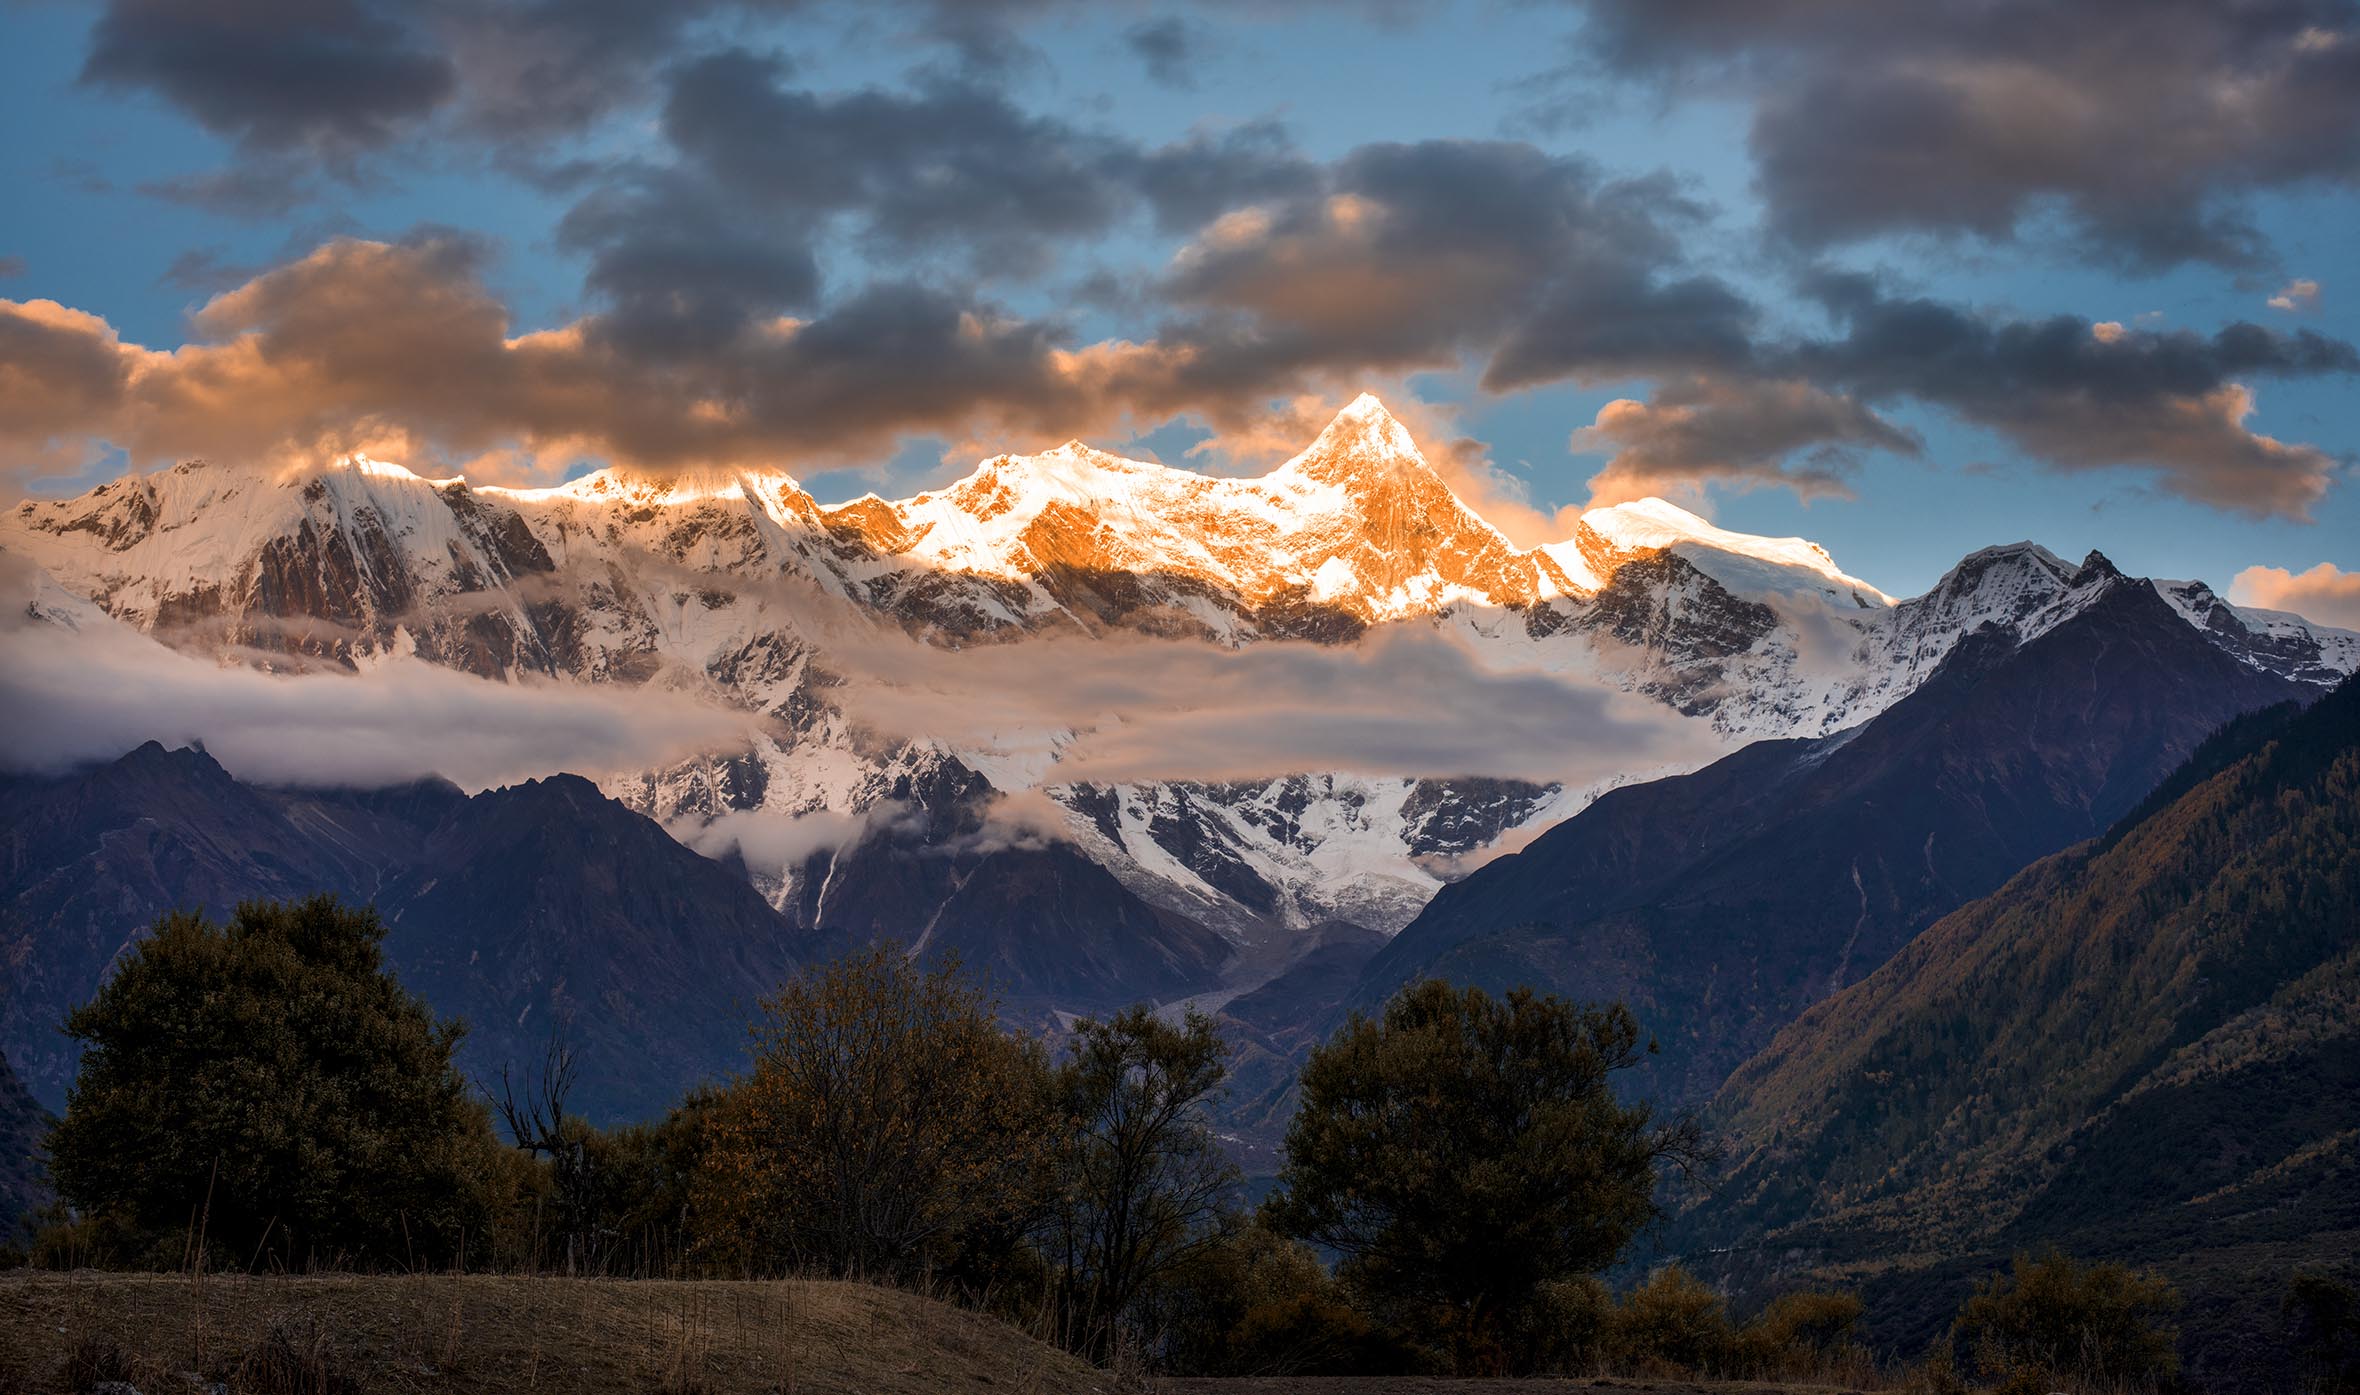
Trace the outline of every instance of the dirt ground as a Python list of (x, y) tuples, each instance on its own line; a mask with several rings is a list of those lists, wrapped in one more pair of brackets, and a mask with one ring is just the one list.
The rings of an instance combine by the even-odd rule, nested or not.
[(1167, 1379), (1155, 1382), (1156, 1395), (1861, 1395), (1844, 1387), (1750, 1382), (1657, 1381), (1610, 1378), (1564, 1378), (1517, 1380), (1473, 1380), (1419, 1377), (1359, 1378), (1231, 1378)]

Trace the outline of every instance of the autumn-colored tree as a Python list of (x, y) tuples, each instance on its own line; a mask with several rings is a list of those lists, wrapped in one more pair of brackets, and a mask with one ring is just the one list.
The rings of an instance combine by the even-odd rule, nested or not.
[(1106, 1357), (1140, 1295), (1214, 1243), (1228, 1226), (1237, 1173), (1215, 1141), (1204, 1110), (1226, 1077), (1227, 1049), (1209, 1018), (1192, 1010), (1180, 1026), (1165, 1022), (1143, 1006), (1107, 1020), (1079, 1022), (1069, 1056), (1055, 1073), (1054, 1095), (1062, 1132), (1056, 1151), (1056, 1185), (1043, 1229), (1043, 1250), (1058, 1276), (1068, 1343), (1092, 1357)]
[(1040, 1048), (1000, 1031), (989, 999), (954, 965), (927, 971), (893, 945), (878, 945), (797, 977), (761, 1005), (751, 1072), (712, 1106), (695, 1203), (700, 1214), (749, 1267), (771, 1270), (815, 1266), (835, 1274), (907, 1277), (953, 1261), (963, 1240), (981, 1231), (1006, 1232), (1010, 1215), (1027, 1209), (1037, 1189), (1044, 1138), (1046, 1070)]
[(1582, 1008), (1520, 989), (1502, 998), (1429, 980), (1401, 992), (1377, 1021), (1357, 1016), (1310, 1056), (1301, 1076), (1302, 1103), (1286, 1137), (1287, 1161), (1265, 1213), (1279, 1230), (1342, 1254), (1342, 1276), (1388, 1319), (1409, 1329), (1425, 1329), (1470, 1373), (1530, 1367), (1533, 1354), (1515, 1350), (1516, 1314), (1546, 1282), (1606, 1268), (1653, 1214), (1657, 1165), (1698, 1156), (1698, 1134), (1686, 1121), (1659, 1126), (1645, 1104), (1623, 1105), (1611, 1090), (1611, 1075), (1637, 1064), (1648, 1047), (1624, 1007)]

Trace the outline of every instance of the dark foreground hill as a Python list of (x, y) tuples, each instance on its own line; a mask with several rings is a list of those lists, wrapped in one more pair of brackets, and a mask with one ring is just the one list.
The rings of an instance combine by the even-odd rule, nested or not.
[(1430, 976), (1497, 989), (1528, 983), (1577, 999), (1627, 1001), (1662, 1048), (1635, 1083), (1663, 1100), (1698, 1102), (1804, 1009), (1864, 977), (1944, 913), (1994, 889), (2032, 860), (2094, 835), (2130, 809), (2227, 718), (2310, 692), (2234, 658), (2180, 619), (2147, 583), (2126, 579), (2095, 553), (2071, 580), (2071, 616), (2028, 643), (1998, 625), (1970, 634), (1921, 688), (1862, 726), (1826, 738), (1759, 742), (1693, 774), (1616, 790), (1527, 846), (1447, 888), (1370, 963), (1350, 1001), (1371, 1010), (1409, 980)]
[(1890, 1332), (1927, 1326), (1957, 1301), (1941, 1289), (1978, 1258), (2054, 1243), (2074, 1253), (2161, 1265), (2191, 1293), (2189, 1356), (2211, 1382), (2278, 1389), (2276, 1302), (2295, 1269), (2360, 1255), (2360, 683), (2349, 681), (2306, 711), (2281, 707), (2231, 724), (2109, 834), (2033, 865), (1999, 891), (1945, 918), (1868, 979), (1809, 1011), (1727, 1081), (1712, 1110), (1734, 1147), (1729, 1177), (1679, 1228), (1691, 1250), (1729, 1255), (1732, 1270), (1923, 1271), (1919, 1285), (1880, 1283)]

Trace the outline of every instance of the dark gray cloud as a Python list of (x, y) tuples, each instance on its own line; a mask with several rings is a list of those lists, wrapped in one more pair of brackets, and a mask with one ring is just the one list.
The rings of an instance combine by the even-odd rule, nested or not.
[(876, 283), (805, 319), (773, 316), (703, 341), (686, 338), (655, 347), (618, 325), (628, 306), (534, 334), (517, 334), (481, 276), (487, 249), (467, 238), (431, 229), (398, 244), (340, 239), (216, 296), (192, 317), (192, 340), (167, 353), (121, 342), (103, 319), (45, 302), (0, 302), (0, 442), (22, 459), (42, 458), (61, 445), (110, 440), (142, 463), (199, 455), (228, 460), (307, 459), (359, 450), (417, 462), (462, 464), (478, 454), (520, 451), (561, 464), (585, 452), (645, 465), (866, 462), (890, 451), (903, 435), (1005, 431), (1029, 441), (1105, 430), (1142, 405), (1164, 418), (1202, 396), (1176, 372), (1177, 355), (1157, 345), (1075, 345), (1061, 324), (1011, 315), (985, 302), (910, 283)]
[(110, 0), (93, 31), (82, 78), (92, 84), (154, 91), (210, 129), (261, 150), (303, 148), (338, 158), (383, 144), (404, 126), (426, 115), (454, 91), (454, 64), (421, 32), (415, 6), (378, 0), (226, 0), (198, 5), (173, 0)]
[(792, 87), (790, 67), (775, 57), (728, 49), (682, 66), (667, 77), (661, 124), (675, 158), (577, 168), (567, 178), (587, 189), (559, 227), (559, 245), (589, 257), (588, 290), (606, 306), (601, 331), (633, 352), (675, 354), (719, 346), (760, 320), (819, 304), (826, 253), (856, 247), (860, 262), (969, 276), (1031, 276), (1047, 270), (1073, 245), (1142, 215), (1166, 231), (1192, 226), (1240, 203), (1315, 187), (1321, 171), (1297, 153), (1283, 129), (1268, 121), (1195, 134), (1163, 147), (1146, 147), (1021, 110), (1000, 94), (962, 80), (935, 80), (907, 92), (868, 89), (824, 96)]
[(1916, 439), (1878, 413), (1896, 405), (1922, 403), (1999, 434), (2036, 462), (2060, 470), (2128, 469), (2147, 472), (2163, 490), (2208, 505), (2257, 516), (2306, 517), (2340, 470), (2337, 460), (2313, 446), (2279, 441), (2249, 426), (2256, 381), (2360, 375), (2360, 349), (2312, 331), (2286, 333), (2239, 322), (2208, 336), (2184, 330), (2141, 329), (2069, 316), (2012, 318), (1922, 297), (1890, 297), (1872, 278), (1820, 274), (1806, 283), (1838, 321), (1834, 335), (1764, 340), (1713, 372), (1666, 380), (1646, 402), (1616, 401), (1573, 438), (1576, 449), (1615, 452), (1594, 489), (1624, 496), (1668, 483), (1726, 482), (1788, 485), (1806, 494), (1840, 487), (1847, 460), (1862, 448), (1915, 453)]
[(316, 188), (306, 165), (282, 155), (251, 157), (220, 169), (147, 181), (136, 187), (143, 194), (224, 216), (249, 219), (282, 218), (315, 198)]
[(2196, 501), (2258, 515), (2304, 516), (2337, 472), (2334, 458), (2313, 447), (2283, 443), (2247, 427), (2253, 381), (2360, 374), (2360, 349), (2309, 330), (2287, 333), (2238, 322), (2212, 335), (2094, 323), (2076, 316), (2000, 319), (1924, 298), (1889, 298), (1855, 281), (1833, 285), (1828, 297), (1845, 330), (1839, 337), (1792, 346), (1785, 357), (1795, 372), (1873, 402), (1905, 397), (1939, 406), (2002, 434), (2037, 459), (2065, 470), (2133, 466), (2151, 469), (2164, 489)]
[(710, 35), (713, 22), (803, 19), (819, 34), (878, 36), (948, 53), (954, 70), (977, 79), (1005, 74), (1032, 54), (1017, 30), (1023, 23), (1050, 11), (1081, 8), (1075, 0), (512, 0), (226, 0), (198, 5), (177, 0), (105, 0), (81, 74), (87, 83), (154, 93), (214, 131), (260, 151), (304, 150), (339, 164), (392, 143), (437, 113), (450, 113), (461, 134), (507, 146), (576, 133), (650, 95), (655, 78)]
[(728, 6), (721, 0), (420, 0), (431, 33), (453, 67), (459, 120), (468, 131), (509, 145), (582, 131), (611, 111), (643, 101), (651, 92), (654, 75), (678, 53), (695, 22)]
[(1752, 96), (1751, 148), (1772, 227), (1807, 248), (1889, 233), (1927, 232), (2007, 239), (2061, 220), (2068, 237), (2095, 256), (2149, 271), (2191, 261), (2252, 268), (2271, 256), (2242, 207), (2252, 191), (2360, 179), (2360, 9), (2348, 0), (1993, 0), (1973, 5), (1896, 5), (1877, 0), (1591, 0), (1582, 45), (1609, 69)]
[(1184, 90), (1194, 88), (1194, 66), (1202, 60), (1205, 40), (1201, 30), (1182, 16), (1168, 15), (1161, 18), (1135, 24), (1124, 32), (1124, 42), (1154, 81), (1171, 88)]
[(1124, 143), (1022, 111), (996, 91), (962, 82), (942, 82), (910, 95), (871, 89), (829, 98), (785, 86), (783, 64), (742, 50), (730, 50), (689, 63), (669, 81), (662, 128), (685, 162), (736, 194), (810, 221), (838, 214), (855, 215), (862, 234), (903, 253), (952, 245), (984, 270), (1038, 271), (1057, 255), (1055, 240), (1102, 232), (1127, 210), (1129, 192), (1116, 181), (1117, 166), (1133, 157)]
[(1848, 494), (1860, 451), (1880, 449), (1913, 456), (1922, 449), (1918, 438), (1855, 399), (1800, 380), (1678, 378), (1659, 385), (1646, 402), (1620, 399), (1601, 408), (1593, 424), (1574, 432), (1569, 445), (1578, 453), (1608, 453), (1610, 462), (1590, 483), (1593, 503), (1609, 503), (1709, 484), (1787, 488), (1804, 498)]
[(1114, 160), (1112, 172), (1145, 198), (1160, 231), (1189, 232), (1225, 212), (1242, 205), (1301, 196), (1319, 188), (1325, 172), (1301, 153), (1282, 124), (1263, 118), (1216, 131), (1202, 131), (1160, 147), (1125, 152)]
[[(1566, 376), (1622, 376), (1662, 365), (1713, 362), (1742, 351), (1751, 308), (1719, 283), (1684, 276), (1683, 237), (1705, 213), (1662, 179), (1607, 180), (1588, 164), (1514, 142), (1431, 141), (1364, 146), (1347, 154), (1318, 186), (1302, 195), (1236, 211), (1211, 223), (1179, 256), (1162, 289), (1170, 301), (1199, 318), (1166, 331), (1215, 343), (1247, 372), (1284, 368), (1441, 365), (1468, 353), (1492, 357), (1492, 372), (1513, 384)], [(1635, 322), (1651, 308), (1678, 312), (1650, 334)], [(1600, 316), (1592, 328), (1574, 323), (1586, 313)]]
[(1758, 314), (1751, 301), (1718, 278), (1698, 274), (1668, 279), (1627, 276), (1575, 279), (1552, 289), (1531, 315), (1518, 323), (1491, 359), (1482, 381), (1488, 390), (1500, 391), (1563, 378), (1608, 378), (1644, 373), (1741, 370), (1753, 356), (1752, 333)]
[(600, 321), (600, 334), (631, 352), (671, 358), (724, 347), (757, 321), (817, 304), (821, 278), (808, 223), (778, 221), (714, 182), (677, 169), (635, 167), (616, 173), (576, 204), (559, 225), (558, 244), (589, 255), (586, 289), (603, 300), (609, 311)]

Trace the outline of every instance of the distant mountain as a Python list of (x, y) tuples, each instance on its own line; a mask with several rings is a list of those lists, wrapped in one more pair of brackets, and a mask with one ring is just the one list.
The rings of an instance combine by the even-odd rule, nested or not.
[(2307, 710), (2276, 708), (2231, 723), (2117, 828), (2039, 863), (1930, 928), (1875, 974), (1808, 1010), (1722, 1086), (1711, 1113), (1734, 1146), (1729, 1176), (1680, 1224), (1674, 1242), (1757, 1279), (1782, 1272), (1923, 1272), (1888, 1305), (1889, 1334), (1925, 1327), (1966, 1284), (1972, 1258), (2053, 1241), (2075, 1252), (2161, 1264), (2192, 1291), (2191, 1345), (2202, 1373), (2226, 1388), (2291, 1389), (2272, 1338), (2277, 1289), (2299, 1264), (2344, 1263), (2360, 1252), (2360, 682), (2348, 681)]
[[(39, 565), (67, 592), (172, 646), (233, 662), (367, 663), (401, 653), (487, 677), (658, 686), (708, 694), (768, 724), (750, 748), (607, 781), (605, 792), (671, 826), (743, 810), (864, 817), (914, 796), (924, 827), (964, 829), (989, 793), (1037, 789), (1063, 806), (1071, 848), (1158, 909), (1252, 946), (1340, 918), (1389, 933), (1407, 923), (1468, 855), (1572, 813), (1592, 792), (1531, 780), (1414, 779), (1279, 768), (1247, 782), (1061, 783), (1052, 756), (1028, 765), (929, 738), (880, 741), (844, 703), (835, 652), (844, 633), (888, 632), (946, 648), (1059, 635), (1192, 635), (1230, 646), (1296, 638), (1343, 646), (1387, 625), (1439, 626), (1496, 668), (1558, 673), (1652, 696), (1728, 738), (1823, 736), (1866, 719), (1912, 691), (1967, 633), (1996, 622), (2027, 638), (2055, 618), (2074, 569), (2028, 543), (1971, 558), (1930, 595), (1897, 603), (1804, 539), (1738, 535), (1657, 499), (1588, 511), (1562, 542), (1519, 548), (1455, 493), (1380, 402), (1361, 397), (1298, 456), (1257, 479), (1220, 478), (1069, 444), (1039, 454), (994, 456), (955, 484), (906, 499), (822, 505), (784, 471), (756, 469), (649, 476), (608, 469), (547, 490), (482, 486), (356, 457), (285, 471), (199, 461), (0, 513), (0, 546)], [(2360, 664), (2360, 636), (2226, 606), (2197, 583), (2169, 583), (2178, 615), (2239, 661), (2316, 684)], [(835, 864), (820, 856), (763, 881), (772, 903), (799, 917)], [(1024, 898), (1025, 864), (997, 860), (960, 885), (963, 898)], [(895, 916), (936, 910), (895, 889)]]
[[(1806, 1009), (1869, 974), (1942, 914), (1997, 887), (2028, 862), (2097, 833), (2136, 804), (2223, 720), (2307, 691), (2236, 658), (2181, 620), (2148, 584), (2126, 578), (2094, 553), (2052, 598), (2025, 598), (2038, 626), (1984, 626), (1950, 648), (1931, 678), (1869, 722), (1829, 737), (1756, 743), (1696, 773), (1614, 790), (1528, 845), (1446, 888), (1368, 964), (1351, 1002), (1370, 1009), (1410, 980), (1429, 976), (1502, 988), (1529, 982), (1579, 999), (1624, 999), (1663, 1048), (1640, 1072), (1642, 1086), (1672, 1102), (1702, 1102), (1735, 1067)], [(2037, 554), (1975, 557), (1931, 596), (2022, 594), (2013, 579), (2046, 564)]]
[[(204, 753), (149, 744), (116, 761), (62, 777), (0, 780), (0, 1046), (44, 1104), (62, 1108), (74, 1056), (57, 1026), (163, 911), (191, 906), (224, 916), (242, 899), (330, 892), (380, 910), (393, 970), (438, 1011), (469, 1022), (462, 1063), (480, 1077), (536, 1060), (556, 1023), (583, 1059), (582, 1105), (602, 1119), (648, 1117), (673, 1102), (687, 1086), (739, 1066), (754, 1003), (803, 964), (877, 936), (916, 941), (920, 927), (891, 915), (826, 917), (827, 929), (804, 929), (759, 896), (740, 867), (704, 858), (577, 776), (559, 776), (469, 796), (440, 781), (375, 791), (264, 790), (237, 781)], [(1227, 953), (1226, 941), (1138, 902), (1096, 866), (1050, 848), (883, 862), (861, 878), (870, 900), (929, 875), (970, 881), (977, 859), (1009, 857), (1018, 869), (993, 883), (1003, 898), (1030, 886), (1036, 897), (950, 905), (927, 929), (929, 958), (958, 952), (991, 980), (1020, 1020), (1045, 1020), (1058, 1011), (1094, 1011), (1212, 985)], [(977, 944), (1027, 946), (1025, 956), (986, 956)]]

